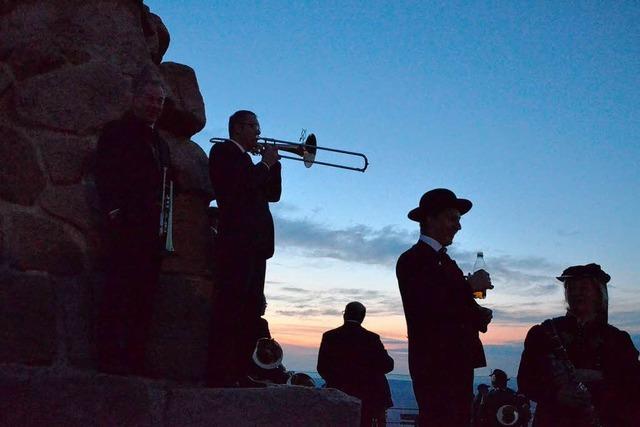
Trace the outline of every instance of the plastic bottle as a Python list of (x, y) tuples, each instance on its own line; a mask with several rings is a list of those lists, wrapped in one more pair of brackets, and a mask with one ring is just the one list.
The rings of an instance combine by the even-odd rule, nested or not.
[[(477, 252), (477, 256), (473, 267), (473, 273), (474, 273), (480, 270), (484, 270), (487, 271), (486, 268), (486, 264), (484, 259), (484, 255), (482, 251), (478, 251), (480, 252)], [(486, 298), (486, 290), (482, 290), (484, 291), (477, 291), (473, 292), (473, 296), (478, 299), (482, 299)]]

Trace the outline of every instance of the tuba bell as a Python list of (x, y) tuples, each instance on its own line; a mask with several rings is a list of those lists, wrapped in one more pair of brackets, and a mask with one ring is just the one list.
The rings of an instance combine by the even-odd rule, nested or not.
[(514, 405), (506, 405), (502, 405), (498, 410), (496, 414), (496, 419), (500, 426), (516, 426), (520, 417), (518, 410)]

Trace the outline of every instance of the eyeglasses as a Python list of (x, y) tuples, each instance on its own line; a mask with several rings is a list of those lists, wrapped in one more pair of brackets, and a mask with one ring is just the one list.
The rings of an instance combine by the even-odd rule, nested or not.
[(250, 126), (254, 129), (259, 130), (260, 130), (260, 127), (259, 123), (244, 122), (240, 122), (241, 125)]

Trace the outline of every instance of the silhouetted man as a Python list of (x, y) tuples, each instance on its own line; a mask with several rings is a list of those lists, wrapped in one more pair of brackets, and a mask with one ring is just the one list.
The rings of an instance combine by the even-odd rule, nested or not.
[(496, 369), (490, 374), (491, 382), (491, 387), (485, 399), (480, 411), (481, 427), (499, 427), (506, 425), (515, 427), (526, 426), (529, 418), (528, 409), (528, 404), (522, 396), (518, 396), (515, 391), (507, 386), (508, 378), (507, 374), (501, 369)]
[(487, 396), (489, 391), (489, 385), (482, 383), (477, 386), (477, 392), (473, 399), (472, 408), (472, 421), (471, 425), (475, 427), (480, 426), (481, 418), (481, 411), (484, 405)]
[(537, 402), (534, 423), (537, 427), (577, 427), (597, 425), (612, 426), (636, 426), (640, 417), (640, 364), (637, 351), (628, 333), (608, 324), (608, 296), (607, 287), (610, 277), (598, 264), (587, 264), (568, 267), (557, 279), (563, 282), (568, 309), (565, 316), (549, 319), (529, 330), (525, 342), (518, 373), (519, 391)]
[(255, 342), (244, 330), (259, 317), (265, 302), (264, 289), (266, 262), (274, 253), (274, 226), (268, 203), (279, 201), (281, 193), (281, 167), (277, 151), (271, 147), (265, 149), (260, 162), (256, 164), (252, 162), (250, 154), (258, 148), (257, 139), (260, 134), (260, 127), (257, 117), (253, 112), (242, 110), (233, 114), (229, 119), (229, 140), (212, 146), (209, 162), (211, 182), (216, 195), (219, 212), (218, 227), (214, 251), (217, 293), (214, 299), (210, 343), (209, 384), (213, 386), (233, 386), (246, 377), (248, 365)]
[(365, 329), (361, 325), (366, 313), (365, 306), (358, 302), (351, 302), (345, 306), (344, 317), (344, 324), (338, 328), (328, 331), (323, 334), (318, 356), (317, 371), (325, 381), (327, 387), (335, 388), (360, 399), (362, 403), (361, 426), (371, 426), (374, 419), (378, 425), (386, 425), (386, 410), (393, 405), (391, 398), (389, 386), (385, 374), (393, 370), (394, 362), (385, 349), (378, 335)]
[(409, 368), (419, 409), (419, 421), (421, 425), (450, 427), (469, 426), (473, 392), (473, 370), (486, 364), (483, 349), (478, 332), (485, 331), (491, 319), (491, 310), (478, 306), (471, 293), (492, 288), (488, 274), (483, 269), (466, 278), (456, 263), (446, 253), (446, 247), (451, 244), (456, 233), (461, 229), (460, 217), (471, 209), (472, 204), (469, 200), (457, 198), (451, 190), (435, 188), (422, 196), (418, 207), (409, 212), (408, 218), (420, 223), (421, 237), (414, 246), (401, 255), (397, 263), (396, 271), (407, 324), (409, 351)]
[(162, 84), (146, 69), (135, 83), (131, 111), (122, 118), (106, 125), (98, 142), (96, 163), (96, 185), (105, 214), (107, 230), (110, 240), (108, 269), (98, 324), (97, 337), (99, 368), (105, 372), (145, 374), (145, 349), (150, 327), (154, 297), (156, 293), (161, 259), (160, 222), (163, 167), (169, 167), (170, 160), (168, 146), (159, 136), (154, 126), (162, 110), (165, 96)]

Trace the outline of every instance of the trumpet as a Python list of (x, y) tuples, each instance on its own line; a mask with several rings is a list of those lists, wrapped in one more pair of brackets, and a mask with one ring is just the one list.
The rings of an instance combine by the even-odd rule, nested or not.
[(159, 232), (163, 250), (169, 253), (171, 253), (175, 251), (173, 244), (173, 203), (174, 195), (173, 180), (167, 178), (168, 168), (164, 166), (163, 171), (163, 183), (161, 201), (161, 210)]
[[(331, 167), (362, 172), (365, 172), (369, 164), (367, 157), (362, 153), (332, 148), (318, 146), (316, 136), (312, 133), (306, 137), (304, 143), (298, 142), (294, 142), (262, 137), (257, 138), (257, 147), (251, 154), (258, 155), (263, 153), (267, 146), (273, 147), (279, 151), (284, 151), (294, 154), (299, 157), (295, 157), (284, 155), (280, 155), (281, 158), (303, 162), (305, 167), (309, 168), (315, 164)], [(318, 150), (326, 151), (348, 156), (360, 158), (362, 162), (362, 166), (360, 167), (343, 164), (324, 162), (316, 160), (316, 154)], [(212, 144), (229, 141), (229, 138), (219, 138), (215, 137), (210, 139)]]

